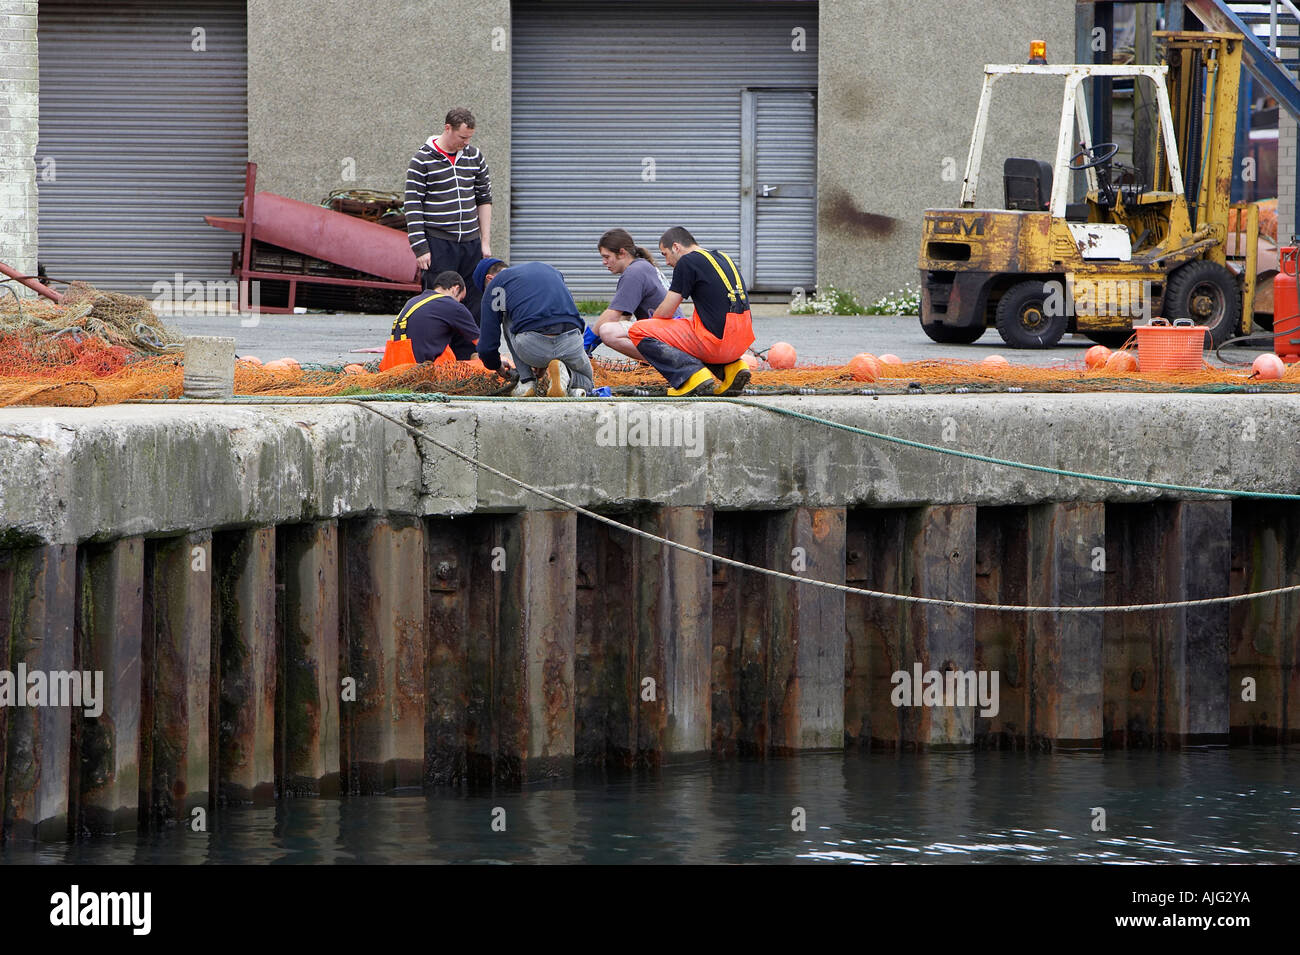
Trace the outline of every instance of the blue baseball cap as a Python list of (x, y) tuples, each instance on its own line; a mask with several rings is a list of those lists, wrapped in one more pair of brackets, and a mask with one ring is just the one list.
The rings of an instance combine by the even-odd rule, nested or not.
[(480, 261), (473, 271), (472, 280), (474, 285), (479, 292), (483, 291), (485, 287), (486, 275), (487, 271), (495, 264), (502, 262), (501, 258), (489, 257)]

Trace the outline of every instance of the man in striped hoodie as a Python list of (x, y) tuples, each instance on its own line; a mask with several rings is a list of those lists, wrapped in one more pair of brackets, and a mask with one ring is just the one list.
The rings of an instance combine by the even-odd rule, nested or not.
[[(492, 200), (489, 168), (481, 152), (469, 143), (475, 129), (475, 118), (467, 108), (453, 108), (446, 114), (443, 134), (428, 139), (412, 158), (407, 171), (404, 208), (409, 240), (423, 274), (422, 284), (428, 289), (434, 277), (447, 270), (470, 276), (482, 258), (491, 255), (490, 238)], [(470, 287), (464, 303), (473, 315), (478, 316), (481, 293)]]

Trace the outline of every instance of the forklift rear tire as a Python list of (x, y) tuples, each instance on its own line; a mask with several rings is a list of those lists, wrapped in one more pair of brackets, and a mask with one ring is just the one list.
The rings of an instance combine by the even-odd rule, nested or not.
[(1007, 344), (1016, 348), (1049, 348), (1055, 346), (1062, 337), (1068, 324), (1068, 317), (1063, 308), (1059, 314), (1050, 314), (1054, 309), (1047, 309), (1048, 290), (1042, 280), (1029, 280), (1013, 286), (1004, 293), (996, 309), (995, 320), (999, 333)]
[(1209, 260), (1197, 260), (1181, 266), (1170, 274), (1165, 291), (1163, 312), (1166, 319), (1189, 318), (1206, 329), (1207, 347), (1216, 347), (1233, 335), (1239, 325), (1241, 298), (1235, 277), (1227, 268)]
[(983, 324), (961, 327), (948, 326), (941, 323), (929, 324), (922, 323), (923, 332), (935, 342), (943, 344), (970, 344), (979, 339), (984, 333), (986, 328)]

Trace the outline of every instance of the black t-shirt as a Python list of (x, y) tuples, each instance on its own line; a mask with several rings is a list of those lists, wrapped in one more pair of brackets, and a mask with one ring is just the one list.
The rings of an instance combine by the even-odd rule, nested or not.
[(737, 303), (730, 302), (722, 279), (709, 261), (701, 253), (691, 252), (682, 256), (675, 267), (669, 291), (691, 299), (704, 327), (717, 338), (722, 339), (728, 312), (742, 312), (748, 307), (743, 282), (736, 288), (737, 275), (733, 273), (730, 265), (718, 250), (708, 250), (740, 296)]

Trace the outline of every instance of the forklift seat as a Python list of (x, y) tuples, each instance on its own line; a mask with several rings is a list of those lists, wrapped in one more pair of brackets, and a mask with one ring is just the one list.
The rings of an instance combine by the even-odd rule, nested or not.
[[(1051, 164), (1045, 161), (1019, 158), (1007, 158), (1004, 163), (1004, 181), (1005, 205), (1008, 210), (1031, 211), (1045, 211), (1049, 209), (1053, 175)], [(1066, 204), (1066, 221), (1085, 222), (1089, 220), (1090, 210), (1087, 202)]]
[(1042, 160), (1008, 157), (1004, 162), (1003, 176), (1004, 180), (1005, 206), (1008, 210), (1031, 211), (1046, 211), (1049, 207), (1053, 176), (1052, 164)]

